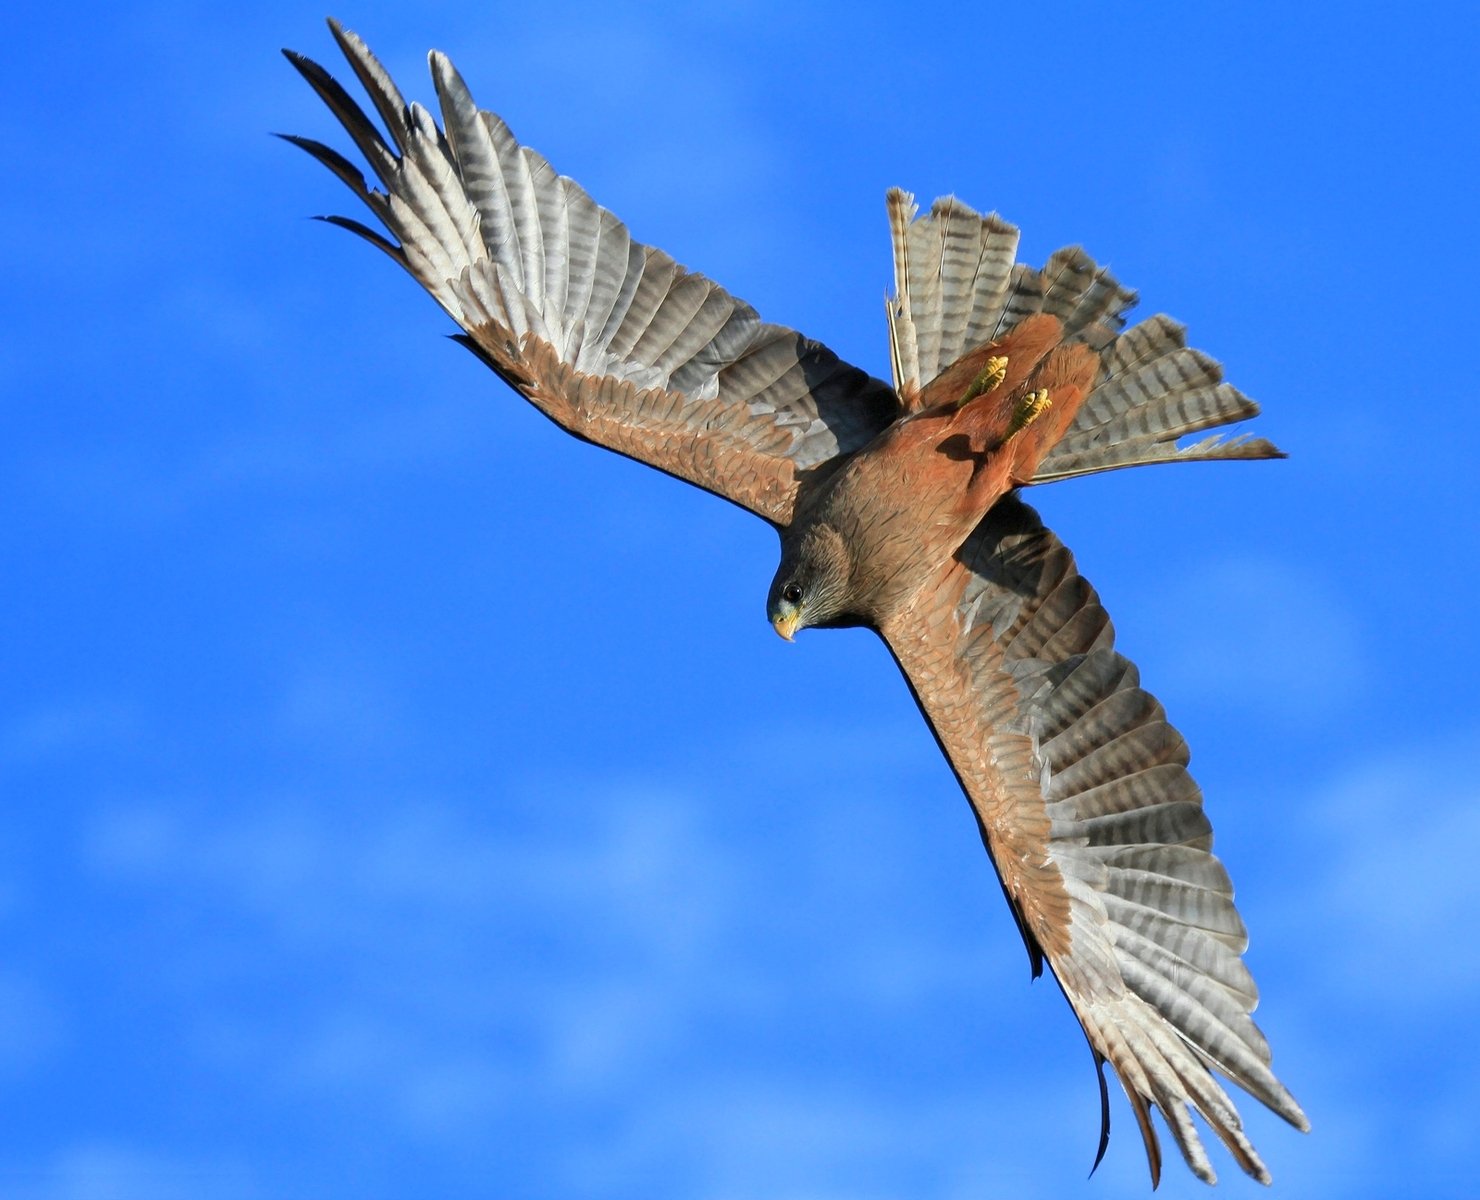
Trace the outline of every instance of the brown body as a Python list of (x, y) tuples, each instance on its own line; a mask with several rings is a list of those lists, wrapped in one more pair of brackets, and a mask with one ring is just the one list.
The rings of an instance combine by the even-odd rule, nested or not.
[[(801, 558), (830, 546), (829, 557), (846, 556), (847, 594), (828, 613), (815, 612), (807, 624), (867, 624), (880, 629), (926, 587), (1002, 496), (1031, 482), (1041, 461), (1071, 425), (1094, 380), (1099, 359), (1083, 345), (1063, 345), (1063, 324), (1051, 315), (1033, 315), (1003, 337), (968, 353), (921, 394), (919, 410), (903, 416), (844, 464), (799, 510), (783, 536), (783, 559), (776, 578), (783, 589)], [(989, 360), (1005, 361), (1000, 380), (974, 396), (971, 388)], [(1025, 417), (1028, 396), (1047, 395), (1047, 407)]]

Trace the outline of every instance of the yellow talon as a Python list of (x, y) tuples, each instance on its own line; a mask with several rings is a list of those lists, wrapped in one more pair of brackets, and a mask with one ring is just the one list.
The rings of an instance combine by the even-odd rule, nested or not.
[(978, 396), (991, 392), (1001, 385), (1006, 375), (1008, 360), (1007, 356), (992, 356), (987, 359), (984, 369), (979, 373), (957, 403), (957, 408), (963, 407)]
[(1027, 394), (1019, 403), (1009, 426), (1006, 437), (1011, 437), (1033, 422), (1045, 411), (1051, 407), (1051, 401), (1048, 389), (1044, 388)]

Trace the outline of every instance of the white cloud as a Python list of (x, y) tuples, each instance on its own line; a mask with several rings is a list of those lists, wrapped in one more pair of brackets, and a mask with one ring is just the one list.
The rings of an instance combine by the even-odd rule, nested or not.
[(457, 1142), (495, 1126), (508, 1107), (520, 1100), (519, 1080), (486, 1055), (447, 1039), (444, 1024), (423, 1014), (400, 1011), (383, 996), (368, 994), (347, 1002), (353, 1006), (318, 1009), (292, 1034), (291, 1049), (275, 1061), (273, 1075), (286, 1090), (309, 1094), (328, 1104), (388, 1114), (413, 1137), (424, 1142)]
[[(490, 441), (496, 429), (502, 444), (517, 443), (525, 427), (499, 422), (466, 398), (386, 404), (364, 398), (354, 407), (319, 408), (320, 423), (304, 420), (280, 427), (268, 416), (205, 444), (174, 448), (163, 463), (137, 445), (121, 443), (92, 450), (68, 447), (64, 453), (42, 455), (24, 464), (24, 486), (61, 517), (142, 528), (171, 523), (212, 503), (338, 485), (365, 477), (391, 478), (478, 460), (497, 466), (502, 460)], [(419, 386), (428, 393), (437, 393), (441, 376), (430, 373), (441, 369), (425, 357), (407, 359), (408, 365), (425, 365), (429, 373)], [(458, 393), (458, 387), (449, 383), (443, 390)]]
[[(917, 1080), (896, 1089), (843, 1078), (825, 1068), (803, 1067), (685, 1082), (669, 1094), (630, 1112), (616, 1136), (597, 1146), (585, 1146), (566, 1163), (567, 1190), (573, 1195), (606, 1195), (611, 1179), (638, 1178), (661, 1162), (664, 1178), (681, 1180), (684, 1194), (715, 1200), (761, 1195), (797, 1200), (872, 1200), (904, 1196), (953, 1200), (1004, 1194), (1023, 1200), (1063, 1195), (1065, 1183), (1087, 1177), (1093, 1157), (1097, 1114), (1087, 1070), (1069, 1079), (1024, 1074), (1021, 1090), (1007, 1104), (973, 1084), (921, 1091)], [(1118, 1127), (1111, 1153), (1088, 1186), (1106, 1198), (1145, 1195), (1147, 1180), (1134, 1129)], [(1170, 1192), (1177, 1195), (1177, 1183), (1169, 1171)]]
[(140, 714), (130, 705), (116, 698), (94, 696), (55, 701), (23, 711), (0, 726), (0, 760), (29, 764), (81, 752), (116, 746), (139, 734), (142, 726)]
[(1474, 847), (1480, 844), (1480, 789), (1471, 766), (1480, 754), (1480, 733), (1460, 733), (1428, 745), (1410, 746), (1354, 766), (1308, 809), (1311, 843), (1320, 847), (1322, 858), (1312, 864), (1301, 888), (1299, 915), (1310, 923), (1311, 933), (1330, 942), (1321, 969), (1355, 1007), (1433, 1013), (1469, 1009), (1480, 997), (1480, 941), (1472, 928), (1480, 907), (1480, 873), (1474, 868)]
[[(697, 1197), (883, 1197), (900, 1193), (951, 1198), (1009, 1181), (1015, 1195), (1053, 1194), (1060, 1171), (1041, 1171), (1043, 1146), (1062, 1146), (1077, 1178), (1089, 1170), (1096, 1112), (1088, 1061), (1050, 984), (1028, 989), (1013, 935), (985, 874), (980, 891), (956, 901), (963, 925), (993, 924), (998, 942), (912, 935), (909, 905), (962, 865), (987, 872), (976, 846), (953, 846), (949, 860), (904, 828), (911, 807), (879, 807), (861, 787), (787, 816), (794, 874), (774, 877), (752, 838), (775, 838), (767, 817), (736, 825), (675, 788), (574, 786), (581, 818), (572, 822), (567, 780), (560, 793), (501, 798), (507, 824), (446, 803), (375, 804), (355, 814), (297, 801), (119, 808), (92, 830), (90, 862), (116, 888), (156, 890), (178, 914), (183, 903), (233, 930), (234, 947), (221, 947), (211, 919), (199, 920), (182, 951), (195, 973), (180, 1015), (201, 1055), (239, 1083), (357, 1115), (414, 1142), (452, 1150), (486, 1138), (532, 1110), (559, 1122), (602, 1113), (562, 1155), (570, 1195), (608, 1195), (600, 1181), (661, 1173)], [(1119, 1109), (1115, 1158), (1095, 1183), (1106, 1196), (1144, 1192), (1136, 1136)], [(198, 990), (212, 954), (242, 954), (226, 977), (277, 997), (262, 1011)], [(959, 1068), (909, 1065), (908, 1043), (944, 1024), (960, 1032)], [(881, 1013), (891, 1033), (867, 1064), (836, 1056), (842, 1046), (866, 1046)], [(995, 974), (1011, 980), (1011, 991), (984, 1001)], [(1030, 1028), (1052, 1053), (1019, 1039)], [(160, 988), (180, 986), (166, 970)]]
[(252, 1172), (240, 1163), (196, 1160), (116, 1141), (79, 1142), (57, 1153), (33, 1172), (29, 1170), (22, 1180), (6, 1178), (7, 1194), (22, 1200), (252, 1200), (269, 1195), (255, 1180)]
[(1469, 766), (1480, 752), (1480, 731), (1469, 728), (1427, 743), (1400, 744), (1349, 764), (1325, 788), (1274, 798), (1301, 850), (1260, 884), (1275, 899), (1265, 904), (1255, 931), (1259, 962), (1275, 969), (1284, 987), (1263, 1022), (1274, 1046), (1276, 1068), (1301, 1099), (1315, 1127), (1284, 1173), (1294, 1195), (1384, 1196), (1403, 1193), (1418, 1178), (1428, 1195), (1464, 1195), (1474, 1174), (1473, 1110), (1480, 1058), (1467, 1032), (1480, 999), (1480, 945), (1472, 931), (1480, 907), (1480, 880), (1470, 859), (1480, 833), (1480, 789)]
[(64, 1019), (56, 999), (34, 980), (13, 970), (0, 973), (0, 1078), (12, 1080), (34, 1070), (49, 1059), (63, 1041)]
[(1159, 629), (1158, 679), (1219, 705), (1256, 707), (1301, 722), (1323, 719), (1350, 707), (1369, 687), (1371, 670), (1360, 623), (1353, 609), (1313, 569), (1282, 561), (1248, 559), (1215, 561), (1147, 594), (1140, 600), (1144, 624)]
[(281, 729), (295, 739), (309, 742), (322, 750), (330, 747), (360, 755), (372, 750), (382, 753), (405, 744), (409, 719), (400, 709), (394, 692), (363, 657), (345, 654), (303, 667), (289, 677), (276, 719)]
[[(511, 1038), (527, 1048), (513, 1063), (544, 1088), (602, 1091), (650, 1059), (723, 989), (702, 968), (711, 944), (727, 938), (724, 913), (737, 909), (727, 857), (692, 820), (684, 804), (651, 790), (592, 790), (590, 819), (575, 825), (544, 824), (523, 833), (481, 825), (468, 811), (414, 800), (371, 807), (361, 814), (328, 811), (309, 797), (243, 806), (233, 816), (187, 804), (117, 807), (94, 821), (86, 846), (88, 862), (114, 887), (170, 899), (188, 893), (198, 941), (187, 953), (192, 982), (211, 974), (210, 959), (252, 947), (249, 971), (282, 982), (282, 1008), (256, 1025), (221, 996), (189, 1011), (197, 1045), (237, 1067), (266, 1053), (293, 1064), (283, 1073), (287, 1084), (381, 1101), (417, 1130), (440, 1129), (447, 1136), (515, 1099), (518, 1089), (468, 1047)], [(218, 944), (210, 921), (222, 912), (238, 934), (232, 947)]]

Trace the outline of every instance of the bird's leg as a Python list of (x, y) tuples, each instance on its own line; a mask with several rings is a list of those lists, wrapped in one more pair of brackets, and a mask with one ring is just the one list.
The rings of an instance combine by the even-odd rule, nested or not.
[(1006, 442), (1034, 421), (1052, 406), (1049, 389), (1040, 388), (1023, 396), (1016, 406), (1002, 441)]
[(979, 396), (990, 393), (1001, 385), (1006, 376), (1008, 364), (1008, 357), (999, 355), (987, 358), (983, 369), (973, 380), (966, 390), (956, 402), (955, 406), (958, 410)]
[[(1007, 448), (1019, 434), (1052, 407), (1049, 388), (1041, 387), (1020, 396), (1013, 405), (1004, 430), (999, 434), (987, 433), (985, 444), (979, 450), (971, 449), (974, 437), (963, 438), (961, 447), (951, 453), (951, 457), (972, 459), (973, 465), (967, 492), (973, 503), (979, 503), (984, 491), (998, 486), (993, 483), (1012, 462), (1021, 446)], [(1000, 409), (994, 420), (1001, 421)], [(943, 450), (950, 443), (942, 443)]]

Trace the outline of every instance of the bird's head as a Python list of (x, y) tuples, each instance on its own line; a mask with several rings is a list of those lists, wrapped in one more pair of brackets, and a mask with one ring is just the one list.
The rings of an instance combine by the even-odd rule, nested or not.
[(802, 628), (845, 623), (849, 605), (851, 562), (843, 539), (832, 526), (820, 524), (809, 528), (794, 540), (784, 541), (782, 560), (771, 585), (768, 601), (768, 618), (779, 635), (789, 641)]

